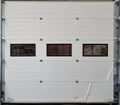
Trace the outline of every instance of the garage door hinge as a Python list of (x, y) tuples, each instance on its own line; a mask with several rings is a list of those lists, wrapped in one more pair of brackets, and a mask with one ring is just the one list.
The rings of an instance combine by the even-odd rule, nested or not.
[(2, 18), (2, 21), (5, 21), (5, 18)]
[(114, 63), (119, 64), (120, 62), (120, 60), (116, 59), (115, 58)]
[(4, 63), (7, 62), (3, 59), (2, 61), (1, 59), (1, 63)]
[(116, 42), (120, 42), (120, 38), (114, 38), (115, 43)]
[(115, 0), (115, 4), (119, 5), (120, 1), (119, 0)]
[(2, 37), (2, 41), (5, 41), (5, 37)]
[(120, 17), (115, 17), (113, 18), (117, 21), (120, 21)]
[(114, 83), (115, 87), (113, 88), (115, 88), (115, 92), (120, 92), (120, 82), (116, 82)]

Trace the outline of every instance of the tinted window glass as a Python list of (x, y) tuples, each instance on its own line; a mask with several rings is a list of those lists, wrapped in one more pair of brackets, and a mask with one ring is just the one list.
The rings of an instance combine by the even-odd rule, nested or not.
[(72, 45), (70, 44), (47, 44), (47, 56), (72, 56)]
[(10, 44), (10, 55), (13, 56), (35, 56), (36, 54), (35, 55), (36, 51), (35, 44)]
[(83, 44), (83, 56), (108, 56), (108, 44)]

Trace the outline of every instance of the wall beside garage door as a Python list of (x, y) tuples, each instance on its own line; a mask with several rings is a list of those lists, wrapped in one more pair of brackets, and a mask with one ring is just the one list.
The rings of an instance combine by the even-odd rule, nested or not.
[(88, 103), (104, 103), (113, 102), (113, 2), (88, 2), (66, 2), (58, 1), (60, 2), (34, 1), (5, 1), (5, 40), (6, 38), (5, 47), (5, 102), (18, 103)]

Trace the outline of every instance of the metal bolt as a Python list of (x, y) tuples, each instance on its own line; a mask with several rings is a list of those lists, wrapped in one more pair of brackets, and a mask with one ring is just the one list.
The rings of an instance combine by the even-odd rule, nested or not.
[(79, 83), (78, 79), (77, 81), (76, 79), (75, 83)]
[(40, 58), (40, 62), (43, 62), (42, 58), (41, 60)]
[(40, 37), (40, 41), (43, 41), (42, 37), (41, 39)]
[(41, 80), (38, 82), (43, 83), (43, 81)]
[(78, 37), (76, 40), (77, 41), (79, 41)]
[(43, 20), (42, 16), (41, 18), (40, 16), (40, 20)]
[(76, 17), (76, 20), (79, 20), (79, 17)]
[(79, 62), (78, 58), (77, 60), (76, 58), (76, 62)]

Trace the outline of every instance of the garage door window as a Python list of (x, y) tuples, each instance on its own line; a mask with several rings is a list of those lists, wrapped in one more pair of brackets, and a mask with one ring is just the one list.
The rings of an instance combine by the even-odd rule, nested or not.
[(35, 56), (36, 54), (36, 50), (35, 46), (37, 45), (33, 44), (10, 44), (10, 56)]
[(67, 57), (72, 56), (72, 44), (47, 44), (47, 56), (69, 56)]
[(100, 56), (101, 57), (108, 56), (108, 44), (83, 44), (83, 56)]

